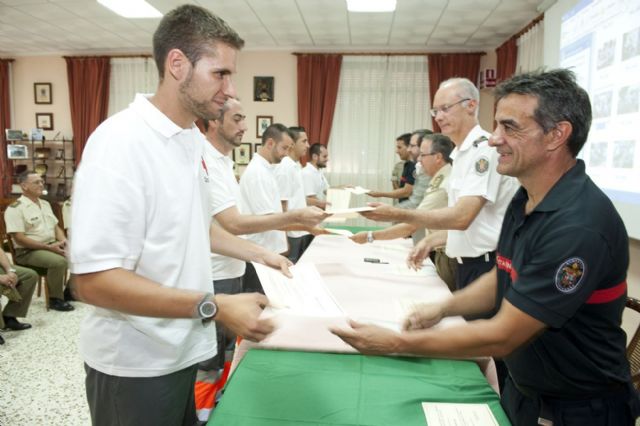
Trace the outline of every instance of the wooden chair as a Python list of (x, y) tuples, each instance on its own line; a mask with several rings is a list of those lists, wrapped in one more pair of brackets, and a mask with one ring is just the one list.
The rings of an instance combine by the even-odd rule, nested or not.
[[(630, 365), (633, 385), (638, 390), (640, 390), (640, 326), (639, 326), (632, 338), (627, 348), (627, 355)], [(627, 296), (626, 307), (636, 311), (638, 313), (640, 313), (640, 300)]]

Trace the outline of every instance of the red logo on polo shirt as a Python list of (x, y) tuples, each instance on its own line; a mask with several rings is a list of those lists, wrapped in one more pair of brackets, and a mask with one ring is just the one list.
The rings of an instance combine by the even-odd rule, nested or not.
[(509, 259), (498, 253), (496, 257), (496, 262), (498, 269), (502, 270), (508, 273), (513, 283), (516, 281), (518, 276), (517, 271), (513, 267), (511, 259)]

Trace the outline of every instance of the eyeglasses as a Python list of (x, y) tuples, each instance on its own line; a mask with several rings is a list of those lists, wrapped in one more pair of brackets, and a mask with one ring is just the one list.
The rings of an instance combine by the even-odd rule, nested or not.
[(418, 157), (421, 158), (423, 157), (436, 155), (438, 154), (437, 152), (433, 152), (431, 153), (426, 153), (428, 154), (422, 153), (420, 153)]
[(454, 106), (466, 101), (470, 100), (470, 98), (464, 98), (454, 103), (449, 105), (445, 105), (439, 108), (434, 108), (430, 109), (430, 112), (431, 116), (435, 118), (439, 112), (447, 113)]

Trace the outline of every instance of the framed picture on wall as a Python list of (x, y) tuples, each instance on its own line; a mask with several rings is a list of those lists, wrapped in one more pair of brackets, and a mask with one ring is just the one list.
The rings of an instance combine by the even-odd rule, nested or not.
[[(29, 158), (28, 153), (28, 148), (26, 145), (18, 144), (7, 144), (7, 159), (25, 159)], [(17, 168), (14, 168), (14, 172), (15, 170)]]
[(272, 124), (273, 124), (273, 116), (257, 116), (256, 119), (256, 136), (257, 138), (261, 138), (265, 130)]
[(34, 100), (35, 104), (52, 104), (52, 83), (34, 83)]
[(261, 145), (261, 141), (257, 142), (257, 143), (253, 145), (253, 152), (256, 153), (257, 153), (258, 149)]
[(274, 77), (265, 77), (255, 76), (254, 79), (254, 101), (261, 102), (274, 102)]
[(36, 118), (36, 127), (40, 129), (47, 130), (52, 130), (54, 129), (53, 120), (53, 114), (51, 113), (37, 113), (35, 114)]
[(233, 158), (234, 162), (238, 165), (246, 165), (250, 162), (252, 155), (252, 148), (250, 143), (243, 143), (238, 147), (234, 148), (233, 153)]

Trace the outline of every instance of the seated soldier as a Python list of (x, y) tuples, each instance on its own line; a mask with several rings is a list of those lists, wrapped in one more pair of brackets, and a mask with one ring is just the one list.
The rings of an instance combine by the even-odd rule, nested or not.
[(16, 250), (16, 263), (26, 266), (47, 269), (47, 283), (49, 291), (49, 308), (59, 311), (70, 311), (74, 309), (72, 305), (62, 299), (67, 268), (67, 261), (65, 257), (66, 243), (66, 237), (58, 225), (58, 221), (47, 201), (39, 198), (43, 194), (44, 182), (41, 176), (32, 171), (24, 171), (18, 178), (23, 194), (17, 201), (9, 206), (5, 212), (6, 230), (15, 243)]
[[(31, 300), (38, 278), (37, 273), (30, 269), (18, 266), (11, 265), (4, 251), (0, 250), (0, 296), (6, 296), (9, 300), (0, 317), (0, 329), (19, 331), (31, 328), (30, 324), (18, 322), (17, 317), (26, 317)], [(5, 343), (0, 335), (0, 344)]]

